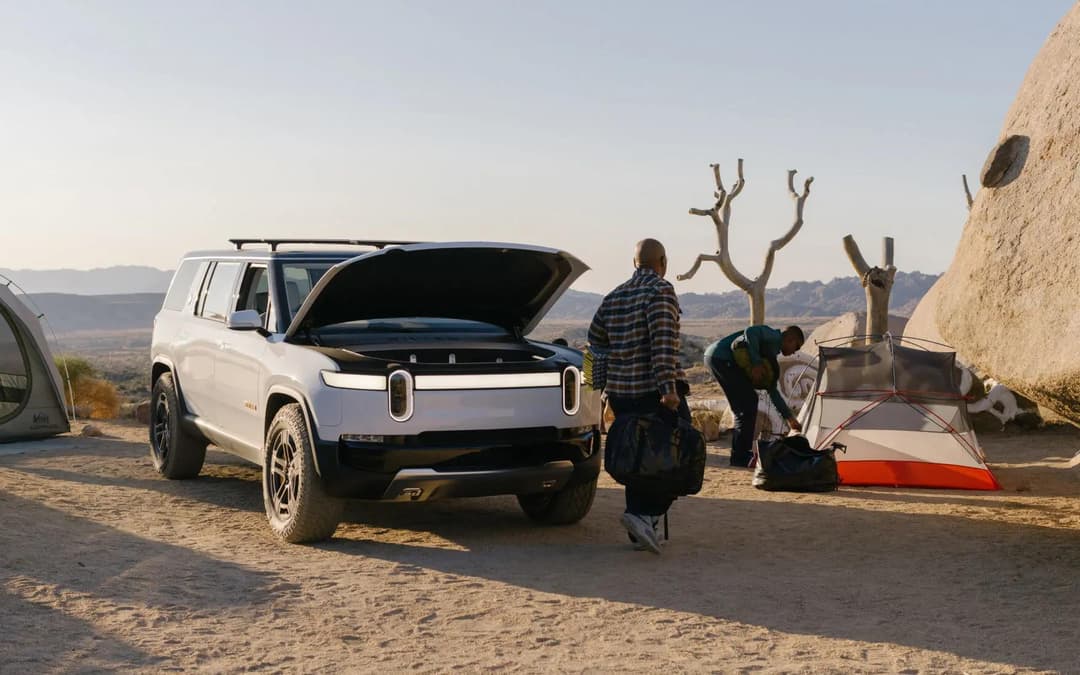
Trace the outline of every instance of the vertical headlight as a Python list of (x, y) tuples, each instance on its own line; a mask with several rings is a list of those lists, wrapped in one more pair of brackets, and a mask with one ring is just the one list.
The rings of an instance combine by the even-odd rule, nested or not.
[(413, 413), (414, 391), (413, 379), (410, 373), (403, 370), (399, 370), (392, 373), (388, 379), (388, 398), (389, 414), (395, 421), (404, 422), (411, 418)]
[(576, 367), (570, 366), (563, 371), (562, 376), (562, 405), (564, 412), (568, 415), (574, 415), (579, 411), (580, 399), (581, 373)]

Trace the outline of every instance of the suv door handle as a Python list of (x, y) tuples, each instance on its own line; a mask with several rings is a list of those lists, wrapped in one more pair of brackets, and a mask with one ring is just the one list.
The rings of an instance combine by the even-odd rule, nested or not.
[(230, 349), (230, 344), (224, 341), (218, 341), (217, 344), (218, 348), (222, 351), (229, 351)]

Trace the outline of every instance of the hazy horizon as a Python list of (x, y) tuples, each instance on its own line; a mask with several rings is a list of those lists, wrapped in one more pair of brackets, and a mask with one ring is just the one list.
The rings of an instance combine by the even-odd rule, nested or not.
[[(44, 290), (38, 288), (33, 280), (18, 279), (18, 274), (23, 273), (34, 275), (49, 274), (89, 274), (116, 271), (142, 270), (171, 275), (176, 269), (161, 268), (147, 265), (129, 264), (119, 264), (104, 267), (84, 268), (8, 268), (0, 267), (0, 274), (8, 275), (9, 272), (17, 276), (10, 279), (15, 283), (17, 291), (25, 291), (30, 295), (50, 293), (81, 295), (112, 295), (153, 293), (164, 294), (167, 289), (164, 286), (157, 290), (140, 290), (122, 291), (118, 289), (101, 292), (97, 291), (80, 293), (70, 290), (51, 290), (52, 285)], [(824, 279), (790, 279), (779, 285), (769, 284), (767, 289), (773, 291), (793, 283), (816, 283), (827, 284), (857, 276), (853, 272)], [(743, 293), (739, 288), (732, 287), (713, 290), (697, 291), (684, 291), (684, 294), (693, 294), (716, 295), (730, 293)], [(898, 270), (898, 277), (917, 275), (936, 277), (941, 273), (928, 273), (917, 270)], [(606, 294), (607, 290), (591, 290), (582, 287), (580, 283), (574, 283), (569, 290), (595, 294)], [(52, 280), (53, 286), (64, 285)], [(164, 279), (164, 284), (168, 284), (170, 277)], [(102, 280), (98, 282), (109, 284)]]
[[(802, 232), (779, 254), (769, 287), (852, 275), (840, 238), (852, 232), (869, 260), (876, 262), (882, 235), (896, 238), (896, 264), (903, 271), (942, 272), (950, 261), (967, 215), (959, 175), (966, 172), (973, 185), (1029, 63), (1072, 1), (1048, 0), (1023, 4), (966, 0), (947, 3), (680, 3), (602, 2), (517, 6), (493, 2), (325, 3), (310, 7), (260, 3), (104, 4), (41, 2), (0, 6), (0, 152), (0, 219), (6, 235), (0, 267), (12, 269), (84, 269), (135, 264), (170, 270), (186, 250), (224, 248), (234, 236), (501, 240), (566, 248), (594, 268), (574, 287), (603, 293), (628, 275), (634, 241), (654, 235), (668, 246), (671, 279), (716, 245), (711, 223), (686, 211), (712, 205), (710, 162), (719, 162), (729, 184), (739, 157), (745, 158), (746, 189), (733, 205), (732, 256), (743, 274), (757, 275), (769, 240), (785, 233), (793, 216), (784, 171), (815, 177)], [(709, 263), (679, 292), (728, 292), (734, 287)]]

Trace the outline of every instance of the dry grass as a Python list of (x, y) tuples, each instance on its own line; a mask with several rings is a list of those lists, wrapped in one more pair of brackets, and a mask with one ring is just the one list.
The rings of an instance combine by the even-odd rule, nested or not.
[(75, 401), (75, 410), (80, 417), (98, 420), (105, 420), (116, 419), (119, 415), (121, 403), (119, 394), (115, 386), (108, 381), (96, 378), (82, 378), (74, 383)]
[(106, 379), (99, 377), (99, 371), (90, 360), (76, 355), (64, 354), (55, 358), (64, 386), (65, 398), (69, 407), (74, 407), (77, 417), (99, 420), (118, 418), (122, 402), (120, 394), (116, 386)]

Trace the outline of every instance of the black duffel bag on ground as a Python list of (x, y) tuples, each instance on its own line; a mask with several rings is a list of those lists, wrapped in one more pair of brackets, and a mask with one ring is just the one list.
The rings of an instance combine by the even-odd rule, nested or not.
[(755, 488), (771, 491), (824, 492), (836, 490), (839, 483), (835, 451), (845, 449), (843, 445), (834, 443), (830, 448), (823, 450), (814, 450), (804, 436), (789, 436), (759, 445), (759, 456), (752, 483)]
[(695, 495), (702, 487), (706, 458), (706, 448), (703, 436), (690, 422), (666, 411), (656, 413), (619, 415), (609, 429), (605, 449), (605, 468), (615, 481), (625, 486), (643, 488), (676, 496)]

